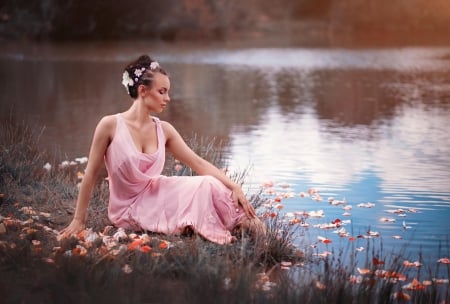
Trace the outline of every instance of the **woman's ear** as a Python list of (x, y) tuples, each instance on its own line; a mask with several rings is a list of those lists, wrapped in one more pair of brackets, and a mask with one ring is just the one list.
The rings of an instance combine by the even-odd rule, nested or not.
[(141, 85), (138, 86), (138, 95), (141, 96), (145, 97), (147, 89), (147, 87), (146, 86), (141, 84)]

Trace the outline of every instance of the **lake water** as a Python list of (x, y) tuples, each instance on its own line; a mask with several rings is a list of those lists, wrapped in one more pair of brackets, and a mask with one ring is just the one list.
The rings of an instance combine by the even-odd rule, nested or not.
[[(11, 114), (30, 123), (46, 127), (41, 140), (43, 147), (63, 151), (69, 159), (86, 155), (95, 125), (103, 115), (125, 110), (130, 104), (121, 82), (122, 68), (127, 62), (148, 51), (170, 71), (172, 84), (172, 102), (161, 118), (170, 121), (186, 138), (196, 133), (202, 136), (215, 137), (225, 142), (229, 168), (236, 170), (252, 167), (245, 186), (250, 191), (258, 191), (263, 183), (272, 181), (275, 193), (290, 193), (293, 197), (282, 199), (283, 211), (289, 216), (323, 210), (323, 218), (306, 218), (309, 229), (300, 229), (297, 241), (302, 247), (317, 242), (317, 236), (329, 238), (332, 244), (317, 243), (317, 252), (349, 246), (348, 237), (339, 237), (335, 229), (322, 229), (315, 226), (329, 223), (337, 218), (346, 221), (344, 227), (351, 236), (366, 235), (368, 229), (381, 235), (368, 240), (382, 250), (379, 254), (384, 257), (403, 248), (412, 262), (420, 259), (434, 267), (438, 258), (450, 255), (450, 48), (322, 49), (283, 48), (189, 47), (159, 46), (155, 48), (143, 42), (133, 46), (117, 44), (39, 45), (29, 46), (6, 45), (0, 52), (0, 107), (3, 116)], [(311, 188), (317, 189), (322, 201), (299, 195)], [(344, 215), (343, 205), (329, 204), (329, 197), (346, 202), (350, 215)], [(357, 238), (351, 245), (366, 249), (368, 239)], [(375, 204), (371, 208), (357, 207), (368, 202)]]

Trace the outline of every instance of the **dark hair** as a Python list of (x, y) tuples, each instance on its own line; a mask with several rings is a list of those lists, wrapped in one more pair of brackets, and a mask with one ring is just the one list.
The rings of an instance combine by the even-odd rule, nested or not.
[[(125, 67), (124, 76), (126, 71), (129, 77), (132, 81), (132, 85), (128, 84), (124, 84), (126, 87), (129, 95), (134, 99), (138, 97), (138, 93), (137, 89), (140, 84), (145, 85), (151, 87), (153, 82), (154, 74), (157, 72), (168, 76), (168, 73), (154, 60), (147, 55), (141, 55), (138, 59), (132, 62)], [(142, 74), (138, 73), (142, 71)], [(152, 62), (153, 64), (151, 69)]]

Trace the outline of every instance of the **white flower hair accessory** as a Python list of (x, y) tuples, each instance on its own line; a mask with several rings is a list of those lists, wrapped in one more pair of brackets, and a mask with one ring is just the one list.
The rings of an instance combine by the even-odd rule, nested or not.
[(133, 86), (134, 82), (133, 83), (133, 79), (130, 78), (128, 71), (124, 71), (123, 75), (122, 76), (122, 83), (125, 87), (126, 88), (128, 93), (129, 93), (129, 86)]
[(152, 70), (157, 70), (155, 69), (159, 68), (159, 63), (156, 61), (152, 61), (154, 62), (151, 62), (149, 69)]
[[(142, 68), (137, 68), (133, 71), (134, 77), (134, 81), (132, 77), (131, 79), (129, 72), (125, 70), (122, 76), (122, 83), (125, 87), (129, 95), (129, 88), (139, 81), (139, 79), (144, 73), (146, 69), (145, 67), (140, 67)], [(154, 61), (150, 63), (149, 70), (153, 71), (159, 68), (160, 67), (158, 61)]]
[(143, 67), (139, 69), (140, 68), (138, 68), (134, 70), (134, 75), (138, 77), (140, 77), (143, 73), (145, 70), (145, 68)]

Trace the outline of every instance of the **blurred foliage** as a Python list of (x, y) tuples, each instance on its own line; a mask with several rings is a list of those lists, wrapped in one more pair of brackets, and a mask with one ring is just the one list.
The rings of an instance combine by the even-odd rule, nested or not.
[(311, 24), (320, 31), (319, 35), (362, 33), (372, 31), (387, 33), (391, 32), (402, 33), (408, 31), (415, 34), (419, 33), (440, 34), (449, 32), (450, 2), (446, 0), (398, 0), (389, 2), (374, 0), (280, 0), (275, 3), (267, 0), (250, 0), (246, 1), (232, 0), (223, 1), (207, 0), (168, 0), (164, 1), (148, 0), (111, 1), (105, 0), (42, 0), (38, 1), (20, 0), (3, 0), (0, 4), (0, 36), (4, 39), (59, 40), (113, 39), (154, 39), (168, 41), (180, 40), (223, 39), (240, 37), (244, 34), (248, 36), (275, 35), (286, 32), (286, 28), (297, 31), (298, 35), (304, 35), (303, 28), (294, 27), (300, 22)]
[(0, 36), (7, 38), (24, 38), (62, 40), (85, 39), (123, 39), (148, 38), (170, 40), (181, 38), (207, 38), (211, 36), (223, 36), (225, 30), (237, 28), (246, 25), (248, 13), (246, 4), (241, 4), (236, 0), (218, 2), (210, 0), (185, 1), (169, 0), (164, 1), (146, 0), (112, 1), (101, 0), (85, 1), (69, 0), (65, 1), (55, 0), (30, 1), (25, 0), (6, 0), (0, 6)]

